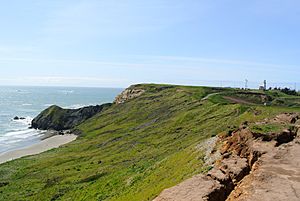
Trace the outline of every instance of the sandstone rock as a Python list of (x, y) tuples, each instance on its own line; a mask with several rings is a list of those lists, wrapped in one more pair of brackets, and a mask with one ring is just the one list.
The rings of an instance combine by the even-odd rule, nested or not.
[(127, 101), (138, 97), (144, 93), (146, 91), (143, 89), (133, 88), (129, 88), (125, 90), (124, 90), (121, 94), (117, 96), (114, 102), (114, 103), (119, 104), (121, 104)]
[(224, 186), (225, 192), (224, 191), (226, 198), (234, 188), (234, 185), (231, 178), (230, 178), (229, 174), (226, 174), (219, 169), (217, 168), (213, 168), (212, 170), (208, 172), (207, 176), (212, 178), (212, 179), (217, 181)]
[(271, 120), (271, 122), (282, 123), (292, 123), (292, 124), (296, 123), (299, 118), (300, 120), (299, 115), (300, 114), (294, 113), (285, 113), (277, 115), (274, 119)]
[(257, 166), (250, 175), (243, 179), (243, 180), (235, 189), (230, 195), (227, 200), (231, 201), (300, 201), (300, 170), (299, 168), (300, 160), (299, 156), (300, 152), (300, 145), (295, 142), (290, 142), (285, 146), (275, 147), (267, 153), (261, 157), (259, 162)]
[(238, 156), (235, 155), (228, 158), (222, 160), (221, 166), (219, 168), (221, 171), (230, 177), (233, 183), (234, 184), (236, 185), (240, 180), (250, 172), (250, 168), (249, 166), (246, 158), (241, 158)]
[(205, 175), (199, 175), (183, 182), (175, 187), (166, 190), (154, 201), (183, 201), (187, 200), (194, 201), (202, 200), (235, 201), (279, 201), (283, 200), (290, 201), (296, 201), (300, 200), (300, 178), (299, 159), (300, 149), (299, 136), (297, 136), (300, 132), (296, 125), (298, 121), (298, 114), (286, 113), (277, 116), (276, 118), (269, 120), (264, 120), (263, 124), (278, 122), (288, 125), (293, 124), (290, 128), (277, 133), (256, 134), (251, 132), (248, 128), (243, 125), (229, 135), (219, 136), (219, 141), (223, 145), (219, 148), (222, 158), (214, 164), (214, 168)]
[(294, 132), (290, 130), (285, 130), (280, 133), (278, 134), (277, 135), (275, 140), (277, 141), (277, 146), (283, 144), (283, 143), (287, 143), (291, 141), (296, 137), (297, 133)]
[(215, 201), (224, 200), (225, 198), (225, 193), (224, 186), (222, 185), (217, 181), (205, 176), (201, 175), (197, 175), (190, 179), (189, 179), (178, 185), (169, 189), (164, 190), (154, 201)]

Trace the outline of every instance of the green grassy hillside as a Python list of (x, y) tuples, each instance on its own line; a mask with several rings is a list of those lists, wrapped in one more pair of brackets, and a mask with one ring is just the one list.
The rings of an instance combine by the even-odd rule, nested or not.
[[(205, 150), (199, 148), (202, 142), (245, 121), (254, 121), (273, 116), (278, 113), (300, 110), (296, 108), (286, 107), (285, 102), (278, 104), (280, 106), (264, 106), (260, 95), (254, 94), (246, 95), (241, 91), (233, 89), (160, 85), (137, 85), (133, 87), (145, 89), (145, 93), (138, 97), (121, 104), (115, 104), (77, 127), (83, 133), (77, 140), (60, 148), (51, 150), (39, 155), (27, 157), (0, 165), (0, 200), (99, 200), (126, 200), (130, 201), (139, 200), (151, 200), (164, 189), (173, 186), (195, 174), (206, 171), (211, 167), (204, 166), (204, 158)], [(280, 98), (267, 94), (270, 102)], [(244, 102), (234, 103), (242, 98)], [(290, 97), (295, 102), (296, 97)], [(227, 97), (236, 97), (231, 100)], [(287, 96), (282, 98), (290, 100)]]

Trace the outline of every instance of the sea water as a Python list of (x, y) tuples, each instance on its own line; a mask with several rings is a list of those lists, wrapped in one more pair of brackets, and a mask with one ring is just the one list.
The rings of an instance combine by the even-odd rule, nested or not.
[[(33, 129), (29, 129), (32, 119), (36, 116), (43, 110), (52, 105), (57, 105), (61, 107), (73, 109), (83, 107), (83, 106), (94, 105), (111, 102), (113, 101), (116, 95), (120, 93), (123, 89), (105, 88), (86, 88), (64, 87), (28, 87), (6, 86), (0, 86), (0, 153), (1, 153), (31, 145), (41, 140), (42, 131), (38, 131)], [(15, 116), (26, 118), (25, 119), (19, 120), (14, 120)]]

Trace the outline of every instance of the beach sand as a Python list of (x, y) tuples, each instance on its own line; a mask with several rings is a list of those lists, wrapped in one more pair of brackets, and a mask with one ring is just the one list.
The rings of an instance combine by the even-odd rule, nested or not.
[(63, 135), (56, 135), (45, 139), (36, 144), (20, 149), (11, 151), (1, 154), (0, 155), (0, 164), (16, 159), (26, 156), (38, 154), (54, 148), (58, 148), (60, 146), (68, 143), (71, 142), (77, 138), (77, 136), (73, 134), (67, 134)]

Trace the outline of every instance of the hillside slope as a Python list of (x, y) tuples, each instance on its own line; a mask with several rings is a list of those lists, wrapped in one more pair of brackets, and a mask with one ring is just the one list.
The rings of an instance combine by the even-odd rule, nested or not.
[[(0, 165), (0, 200), (128, 200), (152, 200), (165, 189), (175, 185), (188, 178), (202, 172), (207, 172), (211, 167), (206, 162), (206, 149), (210, 148), (205, 141), (218, 134), (239, 126), (244, 121), (252, 122), (276, 115), (280, 113), (298, 110), (297, 108), (284, 107), (284, 101), (279, 107), (263, 107), (265, 99), (260, 95), (250, 95), (243, 97), (238, 90), (233, 89), (160, 85), (135, 85), (128, 89), (132, 91), (138, 91), (139, 95), (119, 96), (119, 101), (100, 113), (84, 122), (76, 128), (82, 133), (77, 140), (60, 148), (51, 150), (39, 155), (27, 157)], [(225, 97), (237, 97), (253, 104), (237, 103)], [(215, 95), (208, 97), (209, 93)]]

